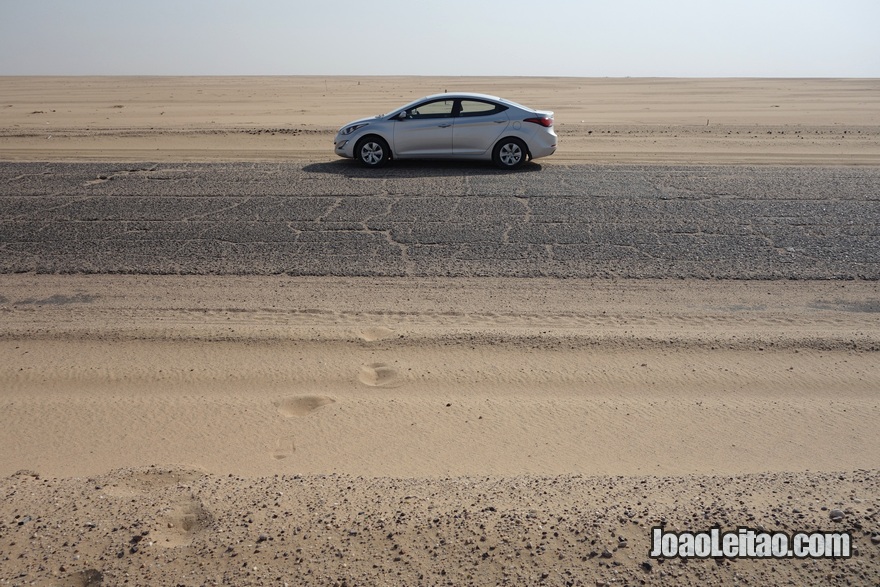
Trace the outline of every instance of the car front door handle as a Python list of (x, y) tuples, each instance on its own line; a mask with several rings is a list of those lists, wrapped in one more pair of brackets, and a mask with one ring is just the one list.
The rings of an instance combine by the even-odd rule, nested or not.
[(451, 124), (440, 124), (439, 127), (442, 128), (446, 128), (452, 126)]

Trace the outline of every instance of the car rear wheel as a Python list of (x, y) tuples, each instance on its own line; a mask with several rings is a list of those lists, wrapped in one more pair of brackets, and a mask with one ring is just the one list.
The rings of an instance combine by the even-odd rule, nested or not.
[(493, 160), (496, 166), (503, 169), (514, 169), (520, 166), (527, 158), (527, 150), (525, 144), (519, 139), (511, 137), (503, 139), (497, 143), (493, 152)]
[(355, 150), (355, 157), (366, 167), (375, 168), (385, 165), (389, 159), (390, 155), (390, 150), (386, 142), (379, 137), (373, 136), (363, 137), (356, 145)]

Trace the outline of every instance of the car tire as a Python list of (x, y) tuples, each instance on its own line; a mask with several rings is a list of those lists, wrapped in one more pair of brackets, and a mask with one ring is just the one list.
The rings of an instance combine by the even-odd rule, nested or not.
[(509, 137), (501, 140), (497, 143), (493, 151), (493, 161), (498, 168), (509, 170), (517, 168), (524, 163), (528, 156), (528, 152), (525, 143), (517, 138)]
[(355, 158), (363, 165), (370, 168), (377, 168), (386, 164), (390, 157), (390, 149), (386, 141), (379, 137), (375, 136), (368, 136), (359, 140), (355, 147)]

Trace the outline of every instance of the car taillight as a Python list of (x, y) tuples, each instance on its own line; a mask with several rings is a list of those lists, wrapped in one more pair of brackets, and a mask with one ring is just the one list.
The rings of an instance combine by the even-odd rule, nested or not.
[(523, 121), (525, 122), (529, 122), (538, 124), (545, 127), (551, 127), (554, 121), (552, 117), (536, 117), (532, 118), (528, 118)]

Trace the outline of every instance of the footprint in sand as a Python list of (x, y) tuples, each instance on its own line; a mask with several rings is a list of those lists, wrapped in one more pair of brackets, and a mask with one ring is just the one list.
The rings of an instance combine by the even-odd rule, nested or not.
[(96, 587), (102, 584), (104, 578), (103, 573), (95, 569), (88, 569), (70, 574), (64, 581), (58, 584), (64, 587)]
[(284, 399), (275, 403), (275, 405), (280, 415), (287, 418), (304, 416), (321, 407), (336, 402), (333, 398), (324, 396), (310, 395), (304, 395)]
[(213, 520), (212, 514), (199, 499), (192, 497), (187, 499), (185, 498), (171, 505), (168, 512), (156, 530), (151, 535), (152, 539), (157, 545), (171, 548), (189, 545), (198, 534), (209, 527)]
[(395, 369), (384, 363), (372, 363), (362, 366), (358, 377), (359, 381), (365, 385), (373, 387), (391, 387), (397, 385), (399, 381), (398, 375)]
[(276, 446), (270, 453), (273, 459), (278, 460), (282, 460), (292, 456), (295, 451), (295, 446), (292, 438), (279, 438), (276, 442)]
[(372, 342), (389, 338), (394, 336), (395, 332), (387, 327), (381, 326), (376, 327), (372, 327), (364, 329), (358, 332), (358, 336), (363, 340), (367, 342)]

